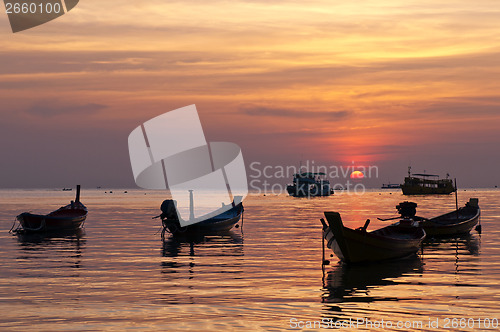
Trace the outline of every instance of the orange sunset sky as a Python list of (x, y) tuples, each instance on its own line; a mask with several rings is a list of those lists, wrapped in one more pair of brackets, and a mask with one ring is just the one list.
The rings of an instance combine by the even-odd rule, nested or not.
[(414, 171), (456, 176), (461, 186), (493, 187), (500, 184), (500, 1), (488, 1), (372, 1), (181, 1), (157, 0), (138, 2), (84, 0), (69, 13), (47, 24), (13, 35), (3, 7), (0, 16), (1, 49), (0, 54), (0, 187), (63, 187), (80, 183), (84, 186), (134, 186), (128, 154), (127, 136), (136, 126), (161, 113), (196, 103), (208, 141), (230, 141), (241, 145), (246, 164), (256, 161), (272, 165), (298, 164), (300, 160), (313, 160), (319, 165), (375, 165), (379, 167), (379, 179), (366, 179), (369, 185), (378, 186), (383, 182), (401, 182), (411, 162)]

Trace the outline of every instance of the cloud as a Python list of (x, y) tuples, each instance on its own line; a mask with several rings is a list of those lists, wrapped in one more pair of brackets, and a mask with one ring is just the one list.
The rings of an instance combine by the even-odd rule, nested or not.
[(74, 115), (78, 114), (85, 115), (94, 114), (103, 109), (107, 107), (107, 106), (100, 104), (93, 103), (83, 104), (62, 104), (57, 101), (42, 101), (26, 109), (25, 112), (29, 114), (41, 117), (52, 117), (62, 115)]
[(265, 116), (287, 118), (322, 119), (330, 121), (336, 121), (344, 119), (350, 116), (352, 112), (344, 110), (336, 111), (319, 111), (301, 110), (281, 108), (271, 108), (263, 106), (255, 106), (244, 106), (240, 108), (240, 111), (245, 114), (251, 116)]
[(468, 102), (467, 98), (459, 99), (461, 98), (451, 98), (438, 100), (427, 107), (419, 110), (418, 112), (426, 115), (427, 116), (430, 114), (434, 115), (447, 116), (453, 119), (460, 118), (464, 118), (474, 120), (480, 118), (498, 119), (500, 108), (500, 100), (496, 100), (493, 98), (485, 98), (483, 99), (478, 97), (476, 98), (469, 98), (476, 101), (474, 102)]

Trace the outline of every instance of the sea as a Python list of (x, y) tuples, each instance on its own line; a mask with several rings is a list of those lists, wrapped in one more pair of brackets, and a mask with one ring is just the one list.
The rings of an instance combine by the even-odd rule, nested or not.
[(17, 214), (27, 211), (47, 213), (74, 200), (74, 192), (53, 189), (11, 190), (1, 189), (0, 197), (0, 331), (271, 331), (360, 330), (415, 331), (482, 331), (499, 330), (500, 310), (500, 189), (460, 189), (457, 202), (461, 207), (471, 198), (478, 198), (481, 211), (482, 234), (473, 229), (470, 235), (445, 240), (429, 239), (416, 256), (393, 262), (349, 267), (342, 265), (327, 247), (325, 259), (331, 262), (323, 266), (321, 219), (324, 211), (340, 211), (345, 226), (361, 227), (368, 218), (372, 220), (369, 231), (392, 223), (376, 219), (396, 216), (395, 205), (408, 200), (418, 203), (417, 214), (424, 217), (433, 217), (455, 209), (455, 196), (403, 196), (399, 190), (371, 190), (357, 194), (338, 191), (332, 196), (307, 199), (278, 195), (251, 194), (244, 201), (244, 215), (237, 227), (222, 235), (201, 237), (193, 240), (180, 239), (167, 235), (163, 242), (160, 232), (160, 220), (151, 218), (160, 213), (159, 206), (166, 197), (162, 191), (83, 189), (81, 200), (90, 210), (82, 232), (55, 236), (45, 235), (28, 236), (9, 233)]

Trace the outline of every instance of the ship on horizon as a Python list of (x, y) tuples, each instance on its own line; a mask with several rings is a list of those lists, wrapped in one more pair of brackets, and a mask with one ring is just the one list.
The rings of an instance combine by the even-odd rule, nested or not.
[(419, 195), (442, 194), (449, 194), (456, 191), (456, 188), (453, 183), (448, 174), (445, 179), (439, 179), (439, 175), (428, 174), (424, 173), (411, 174), (411, 165), (408, 168), (408, 176), (404, 180), (404, 184), (401, 185), (401, 188), (404, 195)]
[(391, 184), (390, 182), (387, 184), (382, 184), (381, 190), (382, 189), (397, 189), (401, 188), (401, 185), (399, 184)]
[(287, 191), (290, 196), (297, 197), (306, 197), (325, 196), (329, 196), (334, 193), (330, 186), (330, 182), (324, 178), (327, 174), (320, 172), (301, 172), (294, 174), (292, 184), (287, 185)]

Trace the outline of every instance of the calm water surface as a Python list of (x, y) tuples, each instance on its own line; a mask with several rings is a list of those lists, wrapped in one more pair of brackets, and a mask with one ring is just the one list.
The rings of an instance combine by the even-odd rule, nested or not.
[[(419, 257), (396, 262), (348, 268), (339, 264), (335, 256), (322, 271), (321, 228), (319, 220), (325, 210), (339, 211), (346, 225), (360, 227), (368, 217), (372, 220), (369, 230), (389, 224), (375, 219), (394, 216), (396, 203), (409, 199), (396, 191), (375, 191), (360, 195), (336, 194), (333, 198), (299, 199), (284, 196), (251, 196), (246, 199), (243, 226), (223, 236), (211, 236), (191, 242), (169, 238), (163, 243), (160, 238), (158, 219), (152, 220), (163, 198), (163, 193), (115, 190), (112, 195), (96, 190), (83, 190), (82, 200), (90, 210), (83, 233), (64, 237), (14, 236), (8, 233), (18, 213), (26, 211), (48, 212), (68, 203), (75, 193), (49, 190), (0, 190), (0, 311), (0, 330), (35, 330), (40, 331), (163, 330), (174, 331), (257, 330), (274, 331), (291, 329), (323, 320), (322, 327), (359, 322), (358, 329), (370, 330), (370, 323), (387, 330), (453, 330), (452, 324), (467, 320), (472, 328), (459, 326), (456, 330), (499, 330), (484, 325), (485, 321), (495, 325), (500, 316), (500, 190), (468, 190), (459, 192), (459, 204), (463, 205), (470, 197), (478, 197), (482, 212), (482, 235), (473, 230), (470, 236), (427, 244)], [(418, 205), (418, 215), (430, 217), (455, 209), (454, 195), (443, 197), (411, 197)], [(397, 322), (408, 326), (398, 329)]]

